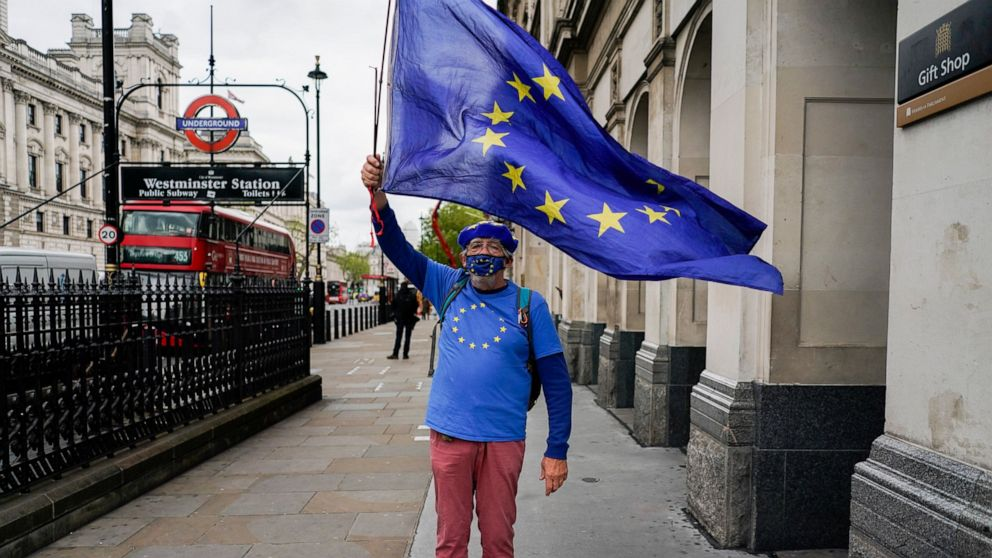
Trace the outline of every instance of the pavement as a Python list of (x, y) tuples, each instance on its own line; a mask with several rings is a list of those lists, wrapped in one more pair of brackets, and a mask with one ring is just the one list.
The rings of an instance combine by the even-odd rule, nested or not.
[[(421, 426), (431, 382), (426, 376), (431, 322), (421, 322), (415, 330), (410, 360), (386, 360), (396, 330), (389, 324), (312, 348), (312, 372), (322, 376), (324, 399), (31, 555), (37, 558), (306, 558), (315, 557), (432, 558), (435, 521), (426, 429)], [(744, 557), (749, 553), (714, 549), (685, 513), (685, 456), (679, 449), (639, 447), (617, 416), (597, 406), (590, 388), (574, 386), (573, 434), (569, 456), (569, 480), (559, 492), (547, 498), (538, 474), (548, 426), (541, 401), (529, 416), (528, 444), (518, 498), (516, 553), (522, 557)], [(773, 556), (815, 558), (845, 556), (845, 550), (778, 553)], [(470, 558), (481, 557), (478, 532), (473, 532)]]

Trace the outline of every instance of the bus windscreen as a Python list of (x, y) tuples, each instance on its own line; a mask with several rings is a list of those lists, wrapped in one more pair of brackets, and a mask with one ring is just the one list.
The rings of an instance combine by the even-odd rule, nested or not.
[(125, 215), (123, 226), (125, 234), (140, 235), (182, 237), (194, 237), (197, 233), (200, 214), (196, 213), (145, 211), (127, 211)]

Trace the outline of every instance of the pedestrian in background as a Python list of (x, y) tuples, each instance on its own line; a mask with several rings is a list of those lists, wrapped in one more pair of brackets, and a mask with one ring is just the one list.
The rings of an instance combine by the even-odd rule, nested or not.
[(403, 359), (408, 359), (412, 332), (414, 327), (419, 320), (417, 316), (418, 306), (416, 291), (411, 288), (409, 281), (403, 280), (400, 288), (393, 300), (392, 305), (396, 327), (396, 335), (392, 354), (386, 358), (391, 359), (397, 359), (402, 341), (403, 345)]
[(436, 494), (437, 529), (436, 558), (466, 558), (474, 509), (477, 516), (485, 558), (512, 558), (517, 489), (524, 458), (527, 411), (532, 404), (534, 375), (538, 378), (545, 395), (549, 420), (549, 433), (539, 478), (545, 482), (546, 496), (560, 489), (568, 474), (566, 457), (571, 426), (571, 383), (558, 336), (546, 303), (539, 293), (520, 288), (506, 278), (517, 243), (507, 226), (487, 221), (466, 227), (459, 235), (462, 270), (442, 265), (417, 252), (405, 239), (381, 187), (381, 164), (377, 157), (369, 156), (362, 170), (362, 181), (372, 193), (379, 220), (374, 220), (383, 252), (439, 310), (441, 322), (438, 363), (431, 387), (425, 423), (430, 429), (430, 454)]

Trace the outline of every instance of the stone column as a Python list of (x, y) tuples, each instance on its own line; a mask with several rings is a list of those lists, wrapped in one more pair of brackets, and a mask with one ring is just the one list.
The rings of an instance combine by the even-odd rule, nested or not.
[[(992, 205), (992, 160), (988, 156), (987, 118), (992, 110), (992, 97), (983, 96), (904, 128), (889, 127), (893, 136), (890, 281), (889, 285), (884, 434), (873, 442), (869, 458), (855, 467), (851, 490), (850, 555), (857, 557), (906, 557), (915, 556), (992, 557), (992, 383), (989, 378), (992, 283), (992, 260), (985, 241), (992, 237), (988, 208)], [(922, 48), (933, 49), (937, 26), (950, 37), (966, 36), (972, 31), (947, 14), (963, 3), (951, 0), (921, 2), (911, 10), (899, 6), (894, 42), (924, 35)]]
[[(103, 122), (89, 121), (90, 133), (90, 143), (92, 167), (92, 172), (95, 172), (105, 166), (105, 161), (102, 150), (102, 138)], [(89, 192), (90, 198), (90, 202), (99, 208), (104, 207), (103, 180), (101, 176), (96, 176), (90, 182)]]
[(29, 101), (29, 96), (25, 93), (16, 90), (13, 92), (15, 99), (15, 126), (14, 133), (15, 147), (16, 183), (19, 188), (25, 191), (29, 190), (28, 179), (27, 125), (27, 105)]
[(15, 136), (16, 132), (14, 100), (13, 91), (13, 82), (5, 77), (0, 80), (0, 86), (2, 86), (3, 104), (3, 111), (2, 115), (5, 128), (5, 135), (2, 148), (4, 151), (4, 165), (1, 170), (6, 184), (16, 185), (16, 165)]
[[(79, 140), (79, 126), (82, 118), (79, 115), (70, 113), (68, 116), (69, 125), (67, 138), (69, 146), (69, 159), (68, 175), (66, 182), (66, 188), (74, 185), (79, 181), (80, 173)], [(74, 203), (80, 203), (81, 199), (81, 194), (80, 187), (76, 187), (70, 194), (70, 200)]]
[(43, 119), (43, 135), (44, 142), (43, 169), (40, 174), (43, 186), (42, 188), (46, 195), (50, 196), (56, 194), (57, 190), (55, 182), (55, 123), (54, 125), (56, 105), (44, 101), (42, 104), (44, 114)]
[[(855, 463), (867, 456), (870, 443), (881, 431), (883, 422), (889, 230), (892, 173), (891, 139), (895, 66), (895, 3), (822, 4), (753, 1), (715, 4), (712, 19), (712, 82), (709, 181), (714, 192), (770, 225), (752, 252), (777, 266), (784, 275), (784, 296), (710, 283), (707, 295), (706, 368), (692, 394), (690, 440), (687, 448), (689, 509), (722, 546), (746, 546), (752, 551), (843, 546), (847, 541), (851, 504), (848, 496)], [(811, 44), (810, 36), (830, 36), (825, 43)], [(914, 230), (914, 245), (926, 246)]]

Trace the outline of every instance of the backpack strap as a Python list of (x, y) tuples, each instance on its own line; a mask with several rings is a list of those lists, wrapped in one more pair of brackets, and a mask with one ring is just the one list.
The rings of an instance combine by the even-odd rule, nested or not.
[(438, 314), (438, 321), (443, 322), (447, 310), (453, 301), (464, 288), (469, 280), (469, 274), (464, 272), (463, 272), (453, 285), (446, 295)]
[(520, 287), (517, 296), (518, 323), (526, 332), (528, 344), (528, 355), (527, 368), (531, 375), (531, 389), (528, 404), (528, 411), (533, 408), (537, 400), (540, 395), (541, 387), (540, 379), (536, 369), (536, 361), (533, 344), (533, 335), (530, 320), (530, 309), (531, 289)]

